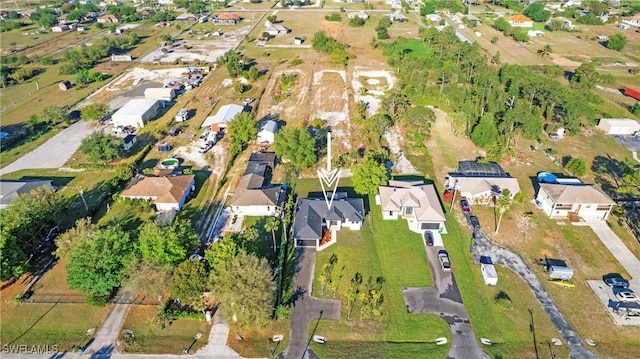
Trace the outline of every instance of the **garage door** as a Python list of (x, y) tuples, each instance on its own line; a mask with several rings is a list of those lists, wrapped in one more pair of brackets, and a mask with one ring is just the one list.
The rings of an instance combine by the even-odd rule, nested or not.
[(440, 228), (440, 224), (438, 223), (424, 223), (421, 225), (421, 229), (424, 230), (428, 230), (426, 229), (433, 230), (437, 230)]

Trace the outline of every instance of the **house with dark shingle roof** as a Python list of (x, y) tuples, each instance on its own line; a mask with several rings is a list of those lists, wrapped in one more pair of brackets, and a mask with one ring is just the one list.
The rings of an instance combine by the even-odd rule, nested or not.
[(286, 190), (280, 186), (270, 184), (268, 178), (275, 165), (275, 153), (254, 153), (250, 157), (243, 175), (240, 179), (237, 186), (230, 205), (231, 210), (235, 213), (254, 216), (276, 216), (281, 213), (283, 205), (286, 200)]
[(137, 175), (132, 181), (130, 185), (121, 193), (120, 197), (131, 199), (141, 199), (153, 202), (159, 211), (178, 211), (183, 207), (190, 193), (195, 190), (195, 175), (183, 175), (159, 177), (151, 176)]
[(0, 183), (0, 210), (1, 210), (7, 207), (17, 198), (41, 187), (45, 187), (51, 189), (53, 189), (51, 180), (2, 180)]
[(433, 184), (426, 184), (422, 181), (407, 181), (391, 180), (387, 186), (379, 186), (379, 195), (376, 196), (376, 201), (381, 207), (382, 214), (384, 220), (394, 220), (400, 218), (406, 219), (410, 230), (417, 233), (422, 233), (426, 230), (436, 231), (442, 233), (446, 233), (444, 212)]
[[(353, 230), (360, 230), (365, 216), (364, 201), (360, 198), (348, 198), (346, 193), (340, 192), (336, 192), (333, 202), (329, 209), (324, 197), (299, 198), (296, 203), (293, 227), (293, 234), (294, 242), (296, 247), (307, 247), (321, 250), (336, 242), (337, 238), (337, 231), (346, 228)], [(331, 197), (331, 192), (326, 195)]]

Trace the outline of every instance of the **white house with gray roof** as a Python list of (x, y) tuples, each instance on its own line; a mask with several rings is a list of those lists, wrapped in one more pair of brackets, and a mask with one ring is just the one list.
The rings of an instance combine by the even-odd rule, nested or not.
[[(365, 216), (364, 204), (362, 198), (348, 198), (346, 193), (336, 191), (333, 203), (329, 209), (324, 197), (312, 197), (297, 200), (293, 228), (293, 234), (294, 242), (296, 247), (306, 247), (321, 250), (335, 243), (337, 239), (337, 232), (344, 228), (352, 230), (360, 230)], [(331, 192), (326, 195), (330, 196)]]
[(606, 220), (608, 217), (615, 202), (599, 188), (593, 185), (577, 184), (561, 184), (541, 183), (536, 198), (536, 203), (539, 208), (543, 209), (550, 218), (562, 218), (579, 219), (576, 217), (594, 217)]
[(410, 230), (417, 233), (422, 233), (426, 230), (436, 231), (442, 233), (446, 233), (445, 220), (444, 212), (433, 184), (426, 184), (422, 181), (407, 181), (391, 180), (388, 186), (379, 186), (379, 194), (376, 198), (376, 202), (381, 206), (382, 215), (384, 220), (395, 220), (399, 218), (406, 219)]
[(25, 195), (41, 187), (45, 187), (49, 189), (53, 189), (52, 182), (51, 180), (0, 180), (0, 210), (1, 210), (7, 207), (21, 195)]
[(492, 162), (482, 163), (475, 161), (465, 160), (458, 163), (458, 172), (450, 172), (445, 179), (445, 189), (454, 191), (462, 197), (466, 197), (470, 204), (475, 205), (493, 205), (493, 198), (499, 196), (505, 189), (509, 189), (510, 197), (513, 198), (520, 190), (517, 179), (512, 177), (502, 169), (500, 165)]

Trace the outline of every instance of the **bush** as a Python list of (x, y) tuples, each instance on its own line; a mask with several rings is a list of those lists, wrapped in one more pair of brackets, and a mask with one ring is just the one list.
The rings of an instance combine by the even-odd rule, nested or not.
[(612, 35), (609, 39), (607, 43), (607, 48), (617, 51), (619, 51), (623, 50), (626, 45), (627, 41), (627, 37), (622, 34), (618, 33)]
[(512, 307), (512, 301), (510, 297), (506, 292), (502, 291), (500, 291), (494, 296), (494, 300), (495, 304), (502, 308), (507, 309), (511, 309)]
[(340, 14), (338, 13), (332, 13), (330, 14), (325, 16), (325, 20), (335, 22), (340, 22), (342, 19)]
[(105, 307), (108, 302), (106, 297), (102, 296), (97, 296), (91, 295), (84, 298), (84, 302), (89, 305), (99, 307)]
[(276, 308), (276, 313), (275, 313), (278, 320), (284, 319), (288, 319), (291, 315), (292, 309), (288, 306), (281, 305)]
[(351, 19), (350, 20), (348, 24), (350, 25), (348, 26), (357, 27), (361, 27), (365, 24), (365, 20), (361, 18), (357, 17), (355, 17)]

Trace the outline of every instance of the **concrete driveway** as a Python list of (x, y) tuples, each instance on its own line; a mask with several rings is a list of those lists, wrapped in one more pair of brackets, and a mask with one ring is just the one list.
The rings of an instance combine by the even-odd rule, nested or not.
[(472, 358), (490, 358), (479, 346), (474, 334), (453, 273), (443, 271), (437, 256), (438, 251), (445, 248), (439, 246), (425, 247), (434, 279), (434, 287), (426, 288), (405, 288), (403, 292), (406, 308), (409, 313), (428, 313), (438, 315), (446, 321), (450, 328), (452, 339), (451, 347), (447, 358), (457, 358), (461, 359)]
[(2, 175), (26, 169), (60, 168), (65, 164), (78, 149), (82, 140), (90, 135), (95, 130), (93, 122), (82, 121), (78, 121), (54, 136), (44, 143), (32, 151), (26, 154), (14, 162), (0, 169), (0, 175)]

